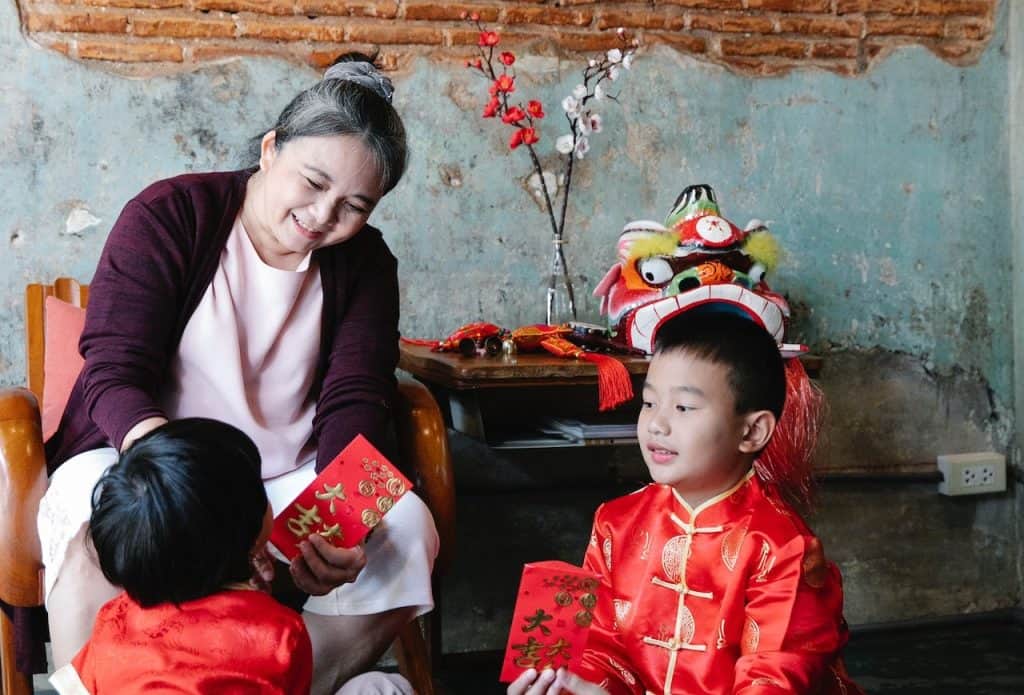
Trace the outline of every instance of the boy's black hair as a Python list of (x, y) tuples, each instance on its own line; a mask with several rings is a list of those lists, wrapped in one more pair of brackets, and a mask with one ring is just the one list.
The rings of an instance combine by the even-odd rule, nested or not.
[(177, 604), (216, 593), (230, 582), (246, 582), (252, 575), (250, 554), (262, 528), (267, 504), (257, 447), (247, 435), (231, 425), (205, 418), (188, 418), (169, 422), (134, 442), (98, 482), (94, 490), (89, 532), (104, 576), (144, 607), (169, 602)]
[(741, 414), (762, 410), (771, 411), (779, 420), (785, 403), (786, 387), (785, 370), (780, 352), (775, 341), (767, 331), (750, 318), (724, 306), (706, 305), (672, 318), (658, 330), (654, 354), (669, 352), (682, 351), (728, 368), (728, 381), (736, 401), (736, 413)]

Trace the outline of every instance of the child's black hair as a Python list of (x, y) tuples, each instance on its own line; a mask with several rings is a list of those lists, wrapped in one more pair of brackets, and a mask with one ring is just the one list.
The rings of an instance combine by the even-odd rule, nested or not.
[(89, 532), (104, 576), (144, 607), (170, 602), (177, 604), (216, 593), (229, 583), (247, 581), (252, 575), (250, 554), (262, 528), (268, 502), (260, 474), (260, 457), (257, 447), (247, 435), (231, 425), (205, 418), (190, 418), (171, 421), (134, 442), (98, 482), (94, 490)]
[(762, 410), (773, 412), (777, 420), (781, 417), (786, 396), (786, 378), (782, 357), (775, 341), (765, 329), (750, 318), (720, 306), (706, 305), (672, 318), (658, 330), (654, 354), (669, 352), (682, 351), (728, 368), (728, 381), (736, 402), (736, 412), (740, 414)]

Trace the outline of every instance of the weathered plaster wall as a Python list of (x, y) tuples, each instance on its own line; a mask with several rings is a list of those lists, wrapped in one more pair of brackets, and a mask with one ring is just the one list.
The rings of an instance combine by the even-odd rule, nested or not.
[[(822, 466), (881, 468), (933, 459), (938, 452), (1008, 447), (1014, 424), (1013, 255), (1020, 238), (1019, 198), (1012, 196), (1008, 89), (1007, 4), (1002, 4), (993, 41), (975, 66), (954, 68), (920, 47), (901, 50), (859, 79), (803, 70), (777, 79), (751, 79), (658, 47), (642, 56), (621, 86), (621, 105), (605, 109), (606, 127), (577, 174), (568, 230), (570, 264), (584, 297), (611, 263), (616, 235), (628, 219), (663, 217), (681, 187), (697, 181), (715, 184), (726, 214), (741, 223), (754, 216), (770, 220), (789, 256), (772, 285), (789, 294), (796, 310), (795, 334), (827, 358), (821, 380), (833, 402), (833, 426)], [(244, 140), (266, 125), (294, 92), (315, 80), (315, 73), (266, 57), (223, 63), (178, 76), (128, 80), (33, 47), (21, 37), (12, 1), (0, 2), (0, 181), (0, 385), (23, 382), (22, 288), (26, 282), (66, 274), (88, 281), (106, 233), (125, 201), (151, 180), (183, 171), (231, 166)], [(375, 214), (401, 264), (405, 334), (433, 337), (481, 316), (511, 326), (543, 318), (541, 282), (549, 245), (543, 217), (522, 186), (530, 168), (525, 155), (505, 151), (505, 131), (476, 115), (487, 90), (470, 73), (421, 59), (396, 77), (398, 104), (415, 144), (410, 175)], [(978, 502), (938, 499), (929, 487), (885, 483), (862, 489), (833, 488), (819, 522), (847, 573), (851, 621), (863, 622), (1013, 605), (1020, 600), (1020, 530), (1014, 494)], [(520, 91), (539, 96), (551, 111), (576, 82), (580, 60), (522, 57)], [(1018, 558), (1018, 564), (986, 565), (981, 575), (948, 573), (951, 557)], [(558, 119), (548, 118), (541, 151), (551, 152)], [(581, 318), (597, 320), (596, 304), (587, 297)]]

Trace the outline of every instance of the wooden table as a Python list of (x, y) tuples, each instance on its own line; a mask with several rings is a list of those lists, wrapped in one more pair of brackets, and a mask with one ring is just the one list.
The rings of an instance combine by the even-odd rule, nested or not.
[(577, 420), (591, 425), (605, 424), (635, 425), (641, 387), (649, 362), (647, 357), (619, 356), (633, 378), (635, 397), (632, 401), (609, 413), (598, 413), (597, 371), (593, 364), (581, 360), (558, 358), (543, 352), (492, 357), (466, 357), (456, 353), (434, 353), (427, 347), (402, 343), (399, 366), (429, 386), (446, 409), (453, 429), (488, 443), (496, 448), (517, 448), (575, 446), (635, 442), (633, 437), (605, 437), (575, 438), (542, 433), (538, 428), (553, 418)]

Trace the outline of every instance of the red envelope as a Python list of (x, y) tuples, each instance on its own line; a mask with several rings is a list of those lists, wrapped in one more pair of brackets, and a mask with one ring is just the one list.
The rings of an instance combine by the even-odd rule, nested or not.
[(318, 533), (337, 547), (351, 548), (359, 544), (401, 497), (414, 486), (364, 436), (358, 435), (316, 478), (312, 483), (275, 518), (270, 540), (289, 560), (299, 554), (298, 544), (313, 533)]
[(525, 564), (513, 616), (513, 620), (499, 682), (509, 683), (530, 667), (537, 670), (567, 668), (571, 670), (579, 665), (585, 647), (594, 610), (598, 599), (599, 575), (559, 560)]

